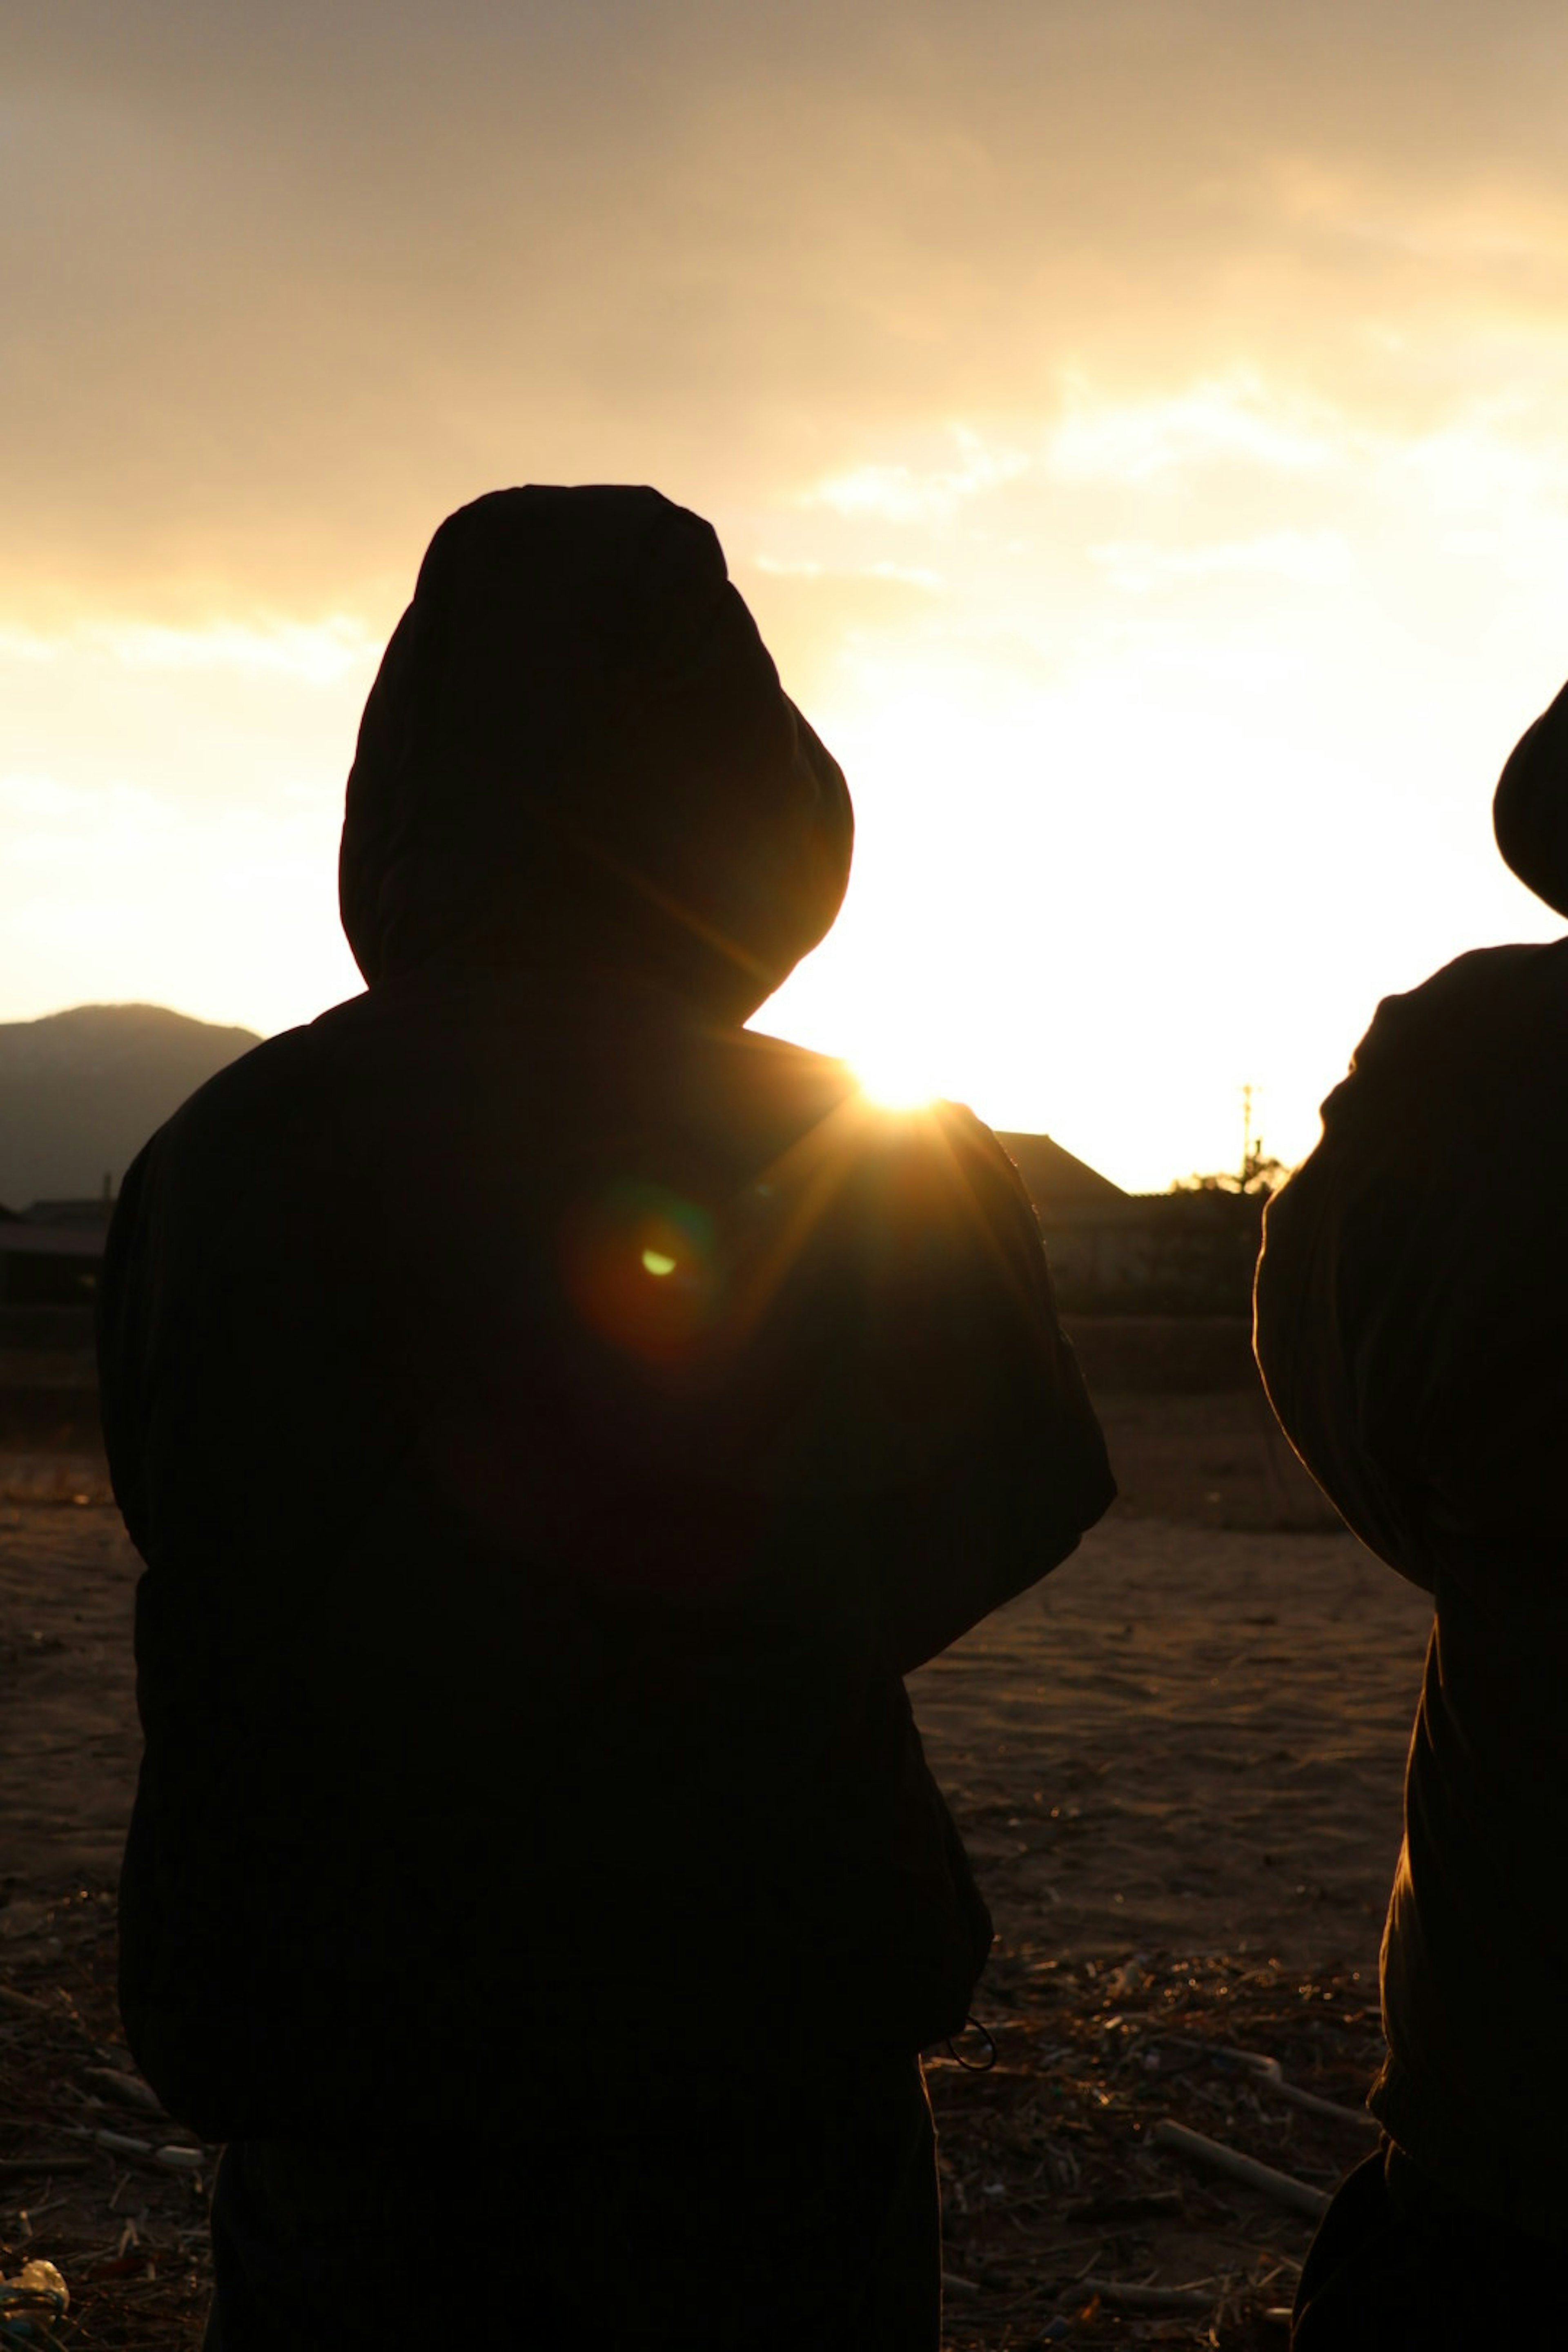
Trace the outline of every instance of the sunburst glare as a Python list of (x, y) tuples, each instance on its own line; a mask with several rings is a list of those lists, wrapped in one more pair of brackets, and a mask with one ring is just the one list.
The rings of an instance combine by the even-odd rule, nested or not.
[(849, 1061), (865, 1098), (880, 1108), (909, 1112), (927, 1108), (938, 1098), (941, 1090), (915, 1048), (879, 1046), (866, 1054), (854, 1054)]

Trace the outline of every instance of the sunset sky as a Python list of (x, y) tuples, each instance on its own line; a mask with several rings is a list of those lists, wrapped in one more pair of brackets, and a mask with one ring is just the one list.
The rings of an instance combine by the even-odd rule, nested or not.
[(631, 5), (55, 0), (0, 19), (0, 1021), (89, 1001), (144, 1000), (269, 1031), (310, 1016), (359, 985), (335, 919), (335, 838), (361, 701), (432, 529), (454, 504), (508, 481), (647, 480), (711, 518), (791, 689), (844, 763), (859, 813), (858, 869), (838, 929), (762, 1015), (762, 1026), (935, 1084), (1003, 1127), (1044, 1129), (1124, 1184), (1148, 1188), (1238, 1159), (1243, 1082), (1255, 1084), (1268, 1148), (1296, 1159), (1374, 1003), (1467, 946), (1559, 929), (1496, 859), (1488, 805), (1500, 760), (1568, 673), (1568, 23), (1561, 5), (978, 0), (964, 5)]

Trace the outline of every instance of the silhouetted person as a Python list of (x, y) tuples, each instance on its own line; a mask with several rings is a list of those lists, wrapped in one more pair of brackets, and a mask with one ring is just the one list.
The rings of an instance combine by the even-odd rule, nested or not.
[[(1469, 953), (1380, 1009), (1345, 1080), (1324, 1103), (1321, 1142), (1268, 1208), (1257, 1288), (1257, 1352), (1276, 1412), (1302, 1457), (1363, 1541), (1434, 1598), (1435, 1622), (1407, 1769), (1405, 1834), (1384, 1941), (1382, 1979), (1388, 2055), (1371, 2097), (1386, 2145), (1345, 2182), (1324, 2221), (1301, 2280), (1294, 2342), (1304, 2352), (1451, 2345), (1521, 2352), (1568, 2344), (1568, 2303), (1560, 2269), (1568, 2229), (1568, 940)], [(1505, 769), (1493, 807), (1498, 840), (1513, 870), (1560, 912), (1568, 913), (1568, 693), (1525, 736)]]
[(484, 498), (442, 525), (367, 704), (347, 801), (341, 869), (342, 917), (368, 992), (225, 1070), (160, 1132), (128, 1177), (110, 1242), (100, 1327), (105, 1422), (117, 1494), (142, 1558), (136, 1646), (145, 1755), (121, 1886), (122, 2011), (136, 2058), (173, 2114), (226, 2149), (216, 2189), (214, 2346), (238, 2352), (425, 2343), (676, 2352), (935, 2352), (940, 2263), (932, 2135), (916, 2053), (963, 2027), (991, 1932), (952, 1822), (924, 1764), (900, 1677), (1068, 1553), (1113, 1491), (1026, 1194), (994, 1138), (962, 1110), (900, 1119), (868, 1110), (844, 1067), (741, 1027), (835, 918), (849, 871), (851, 809), (840, 771), (786, 698), (708, 526), (646, 488), (527, 489)]

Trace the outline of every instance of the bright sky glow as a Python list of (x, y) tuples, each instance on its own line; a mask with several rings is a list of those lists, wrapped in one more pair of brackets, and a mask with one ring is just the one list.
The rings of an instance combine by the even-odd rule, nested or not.
[(956, 1094), (997, 1126), (1039, 1129), (1132, 1187), (1237, 1162), (1247, 1082), (1267, 1150), (1295, 1160), (1377, 1000), (1468, 946), (1559, 928), (1504, 872), (1489, 841), (1489, 795), (1510, 742), (1568, 675), (1567, 22), (1536, 0), (1477, 12), (1393, 0), (1262, 11), (1246, 0), (978, 0), (961, 15), (913, 0), (762, 12), (693, 0), (374, 10), (366, 0), (277, 0), (263, 16), (162, 0), (109, 16), (63, 0), (13, 29), (0, 132), (0, 287), (11, 425), (0, 456), (0, 1021), (94, 1000), (142, 999), (271, 1032), (359, 986), (335, 919), (335, 837), (363, 698), (435, 522), (463, 498), (511, 479), (648, 479), (711, 517), (790, 688), (843, 761), (858, 803), (858, 865), (839, 927), (762, 1013), (759, 1024), (849, 1057), (871, 1089)]

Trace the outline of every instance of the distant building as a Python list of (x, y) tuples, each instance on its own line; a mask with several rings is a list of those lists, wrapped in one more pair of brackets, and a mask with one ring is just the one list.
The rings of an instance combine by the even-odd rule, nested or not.
[(1044, 1135), (1001, 1133), (999, 1139), (1019, 1167), (1045, 1233), (1060, 1305), (1068, 1315), (1250, 1317), (1252, 1278), (1260, 1243), (1264, 1195), (1219, 1189), (1130, 1195)]
[(1016, 1164), (1042, 1222), (1058, 1218), (1092, 1217), (1097, 1211), (1123, 1207), (1133, 1197), (1061, 1146), (1048, 1135), (998, 1131), (998, 1139)]
[(48, 1307), (92, 1306), (113, 1202), (101, 1198), (84, 1201), (39, 1202), (22, 1213), (0, 1208), (0, 1307)]
[(110, 1179), (105, 1177), (102, 1195), (85, 1198), (43, 1200), (34, 1202), (23, 1213), (23, 1220), (30, 1224), (55, 1227), (66, 1226), (106, 1229), (113, 1214), (114, 1203)]

